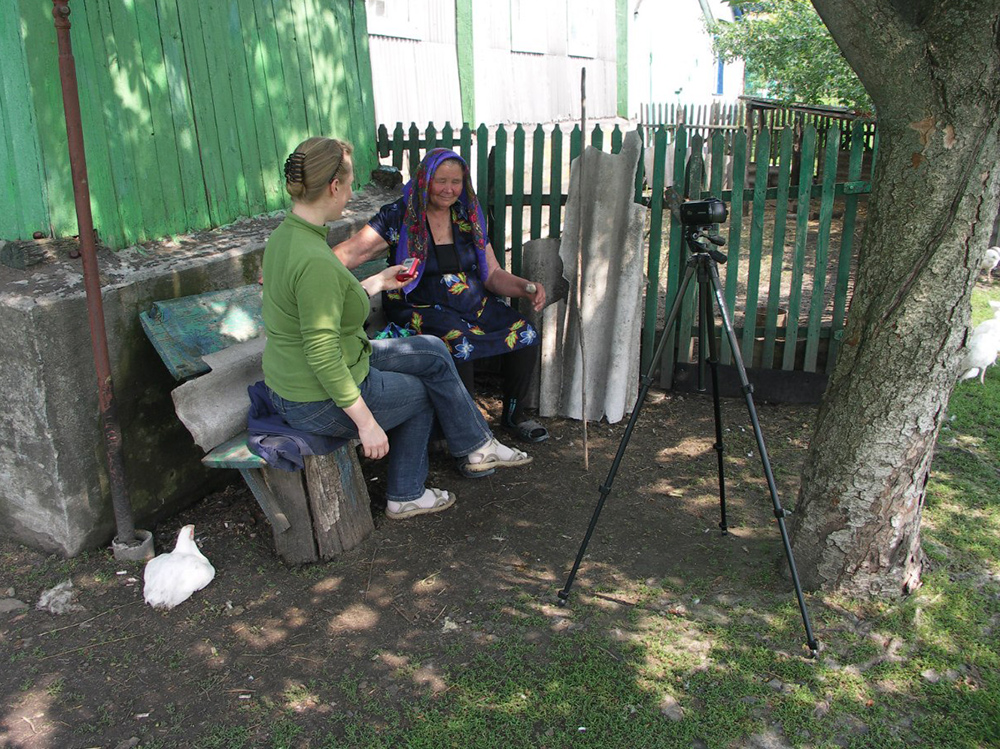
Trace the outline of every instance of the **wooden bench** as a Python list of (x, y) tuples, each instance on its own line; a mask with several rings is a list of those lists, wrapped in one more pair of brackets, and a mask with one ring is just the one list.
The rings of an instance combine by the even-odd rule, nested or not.
[[(304, 471), (289, 472), (271, 468), (263, 459), (249, 451), (246, 431), (215, 445), (201, 461), (208, 467), (238, 469), (271, 525), (276, 549), (281, 558), (292, 565), (327, 560), (360, 544), (374, 530), (367, 491), (354, 445), (350, 443), (325, 456), (306, 456)], [(140, 314), (142, 326), (169, 371), (177, 381), (189, 381), (211, 371), (203, 357), (263, 335), (260, 286), (255, 284), (153, 303), (151, 310)], [(354, 271), (360, 279), (385, 267), (385, 260), (369, 262)]]
[(271, 468), (263, 459), (250, 451), (247, 444), (247, 433), (243, 433), (217, 446), (202, 459), (202, 463), (211, 468), (230, 468), (238, 470), (271, 524), (277, 553), (288, 563), (301, 564), (330, 559), (359, 545), (374, 529), (367, 490), (354, 447), (349, 443), (327, 455), (305, 457), (305, 469), (301, 472), (290, 472)]

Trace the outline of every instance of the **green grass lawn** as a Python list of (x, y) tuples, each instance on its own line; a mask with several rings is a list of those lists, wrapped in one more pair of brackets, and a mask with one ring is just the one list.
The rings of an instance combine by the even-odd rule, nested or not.
[[(524, 626), (476, 651), (461, 653), (460, 664), (445, 668), (446, 692), (399, 712), (371, 696), (357, 699), (382, 719), (343, 722), (344, 733), (328, 746), (399, 747), (726, 747), (730, 746), (971, 747), (1000, 745), (1000, 367), (989, 370), (984, 387), (972, 379), (956, 386), (928, 490), (922, 537), (929, 561), (922, 589), (896, 605), (809, 595), (809, 605), (823, 648), (816, 660), (805, 659), (791, 644), (803, 641), (800, 616), (791, 596), (760, 593), (700, 601), (696, 592), (711, 587), (695, 573), (682, 581), (647, 581), (631, 590), (606, 590), (607, 596), (630, 595), (637, 601), (627, 614), (590, 612), (585, 629), (541, 643), (530, 639), (544, 623), (539, 602), (526, 597), (513, 605)], [(975, 290), (974, 323), (993, 315), (987, 299), (1000, 299), (1000, 291)], [(681, 613), (656, 603), (667, 593), (687, 606)], [(761, 590), (774, 585), (774, 572), (763, 571)]]

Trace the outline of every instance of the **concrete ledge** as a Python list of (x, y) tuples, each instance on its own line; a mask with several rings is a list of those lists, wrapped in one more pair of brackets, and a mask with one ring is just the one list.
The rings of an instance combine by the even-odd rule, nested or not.
[[(0, 403), (4, 404), (0, 434), (0, 532), (25, 544), (70, 556), (107, 543), (115, 533), (113, 521), (81, 262), (64, 253), (22, 271), (0, 265)], [(122, 428), (126, 479), (137, 525), (148, 528), (236, 476), (201, 466), (202, 453), (175, 414), (170, 392), (177, 386), (143, 332), (138, 315), (155, 301), (256, 283), (266, 238), (283, 217), (276, 215), (241, 221), (228, 227), (129, 248), (116, 253), (103, 250), (98, 253), (105, 320), (119, 420)], [(343, 219), (331, 227), (330, 238), (339, 242), (359, 229), (381, 204), (397, 197), (399, 191), (364, 190), (351, 201)]]

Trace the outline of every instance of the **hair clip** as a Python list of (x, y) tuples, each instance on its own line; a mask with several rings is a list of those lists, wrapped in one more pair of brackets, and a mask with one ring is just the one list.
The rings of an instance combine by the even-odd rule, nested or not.
[(294, 183), (300, 183), (304, 182), (304, 166), (306, 154), (296, 151), (289, 155), (284, 165), (284, 174), (287, 182)]
[(335, 168), (329, 180), (330, 185), (337, 177), (339, 171), (343, 162), (344, 156), (343, 150), (339, 157)]

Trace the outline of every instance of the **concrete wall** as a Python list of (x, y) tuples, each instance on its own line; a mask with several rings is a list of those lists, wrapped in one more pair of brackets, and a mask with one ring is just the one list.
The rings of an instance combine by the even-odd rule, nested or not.
[[(2, 268), (0, 279), (0, 400), (4, 405), (0, 433), (0, 531), (30, 545), (70, 556), (108, 541), (114, 533), (103, 437), (101, 433), (90, 331), (80, 260), (60, 259), (23, 271)], [(104, 308), (117, 405), (122, 429), (127, 489), (140, 527), (201, 497), (208, 487), (232, 476), (210, 476), (199, 462), (202, 454), (175, 415), (170, 395), (175, 383), (141, 329), (138, 314), (156, 300), (255, 282), (263, 247), (262, 237), (228, 237), (220, 233), (213, 242), (143, 256), (137, 252), (100, 253)]]

